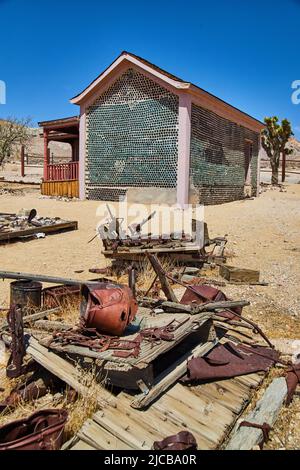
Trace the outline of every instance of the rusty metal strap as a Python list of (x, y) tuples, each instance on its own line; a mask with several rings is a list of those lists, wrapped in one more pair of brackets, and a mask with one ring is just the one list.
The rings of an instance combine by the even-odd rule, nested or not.
[(197, 450), (197, 443), (195, 438), (193, 434), (187, 431), (182, 431), (177, 434), (166, 438), (161, 441), (154, 442), (153, 447), (154, 450), (168, 450), (166, 451), (172, 450), (176, 451), (177, 450), (183, 450), (192, 449)]
[(259, 444), (260, 449), (262, 450), (263, 444), (267, 442), (269, 439), (269, 434), (272, 429), (272, 428), (269, 424), (265, 422), (262, 424), (254, 423), (246, 421), (242, 421), (239, 426), (240, 427), (250, 427), (254, 428), (259, 429), (262, 431), (263, 435), (263, 437), (260, 443)]

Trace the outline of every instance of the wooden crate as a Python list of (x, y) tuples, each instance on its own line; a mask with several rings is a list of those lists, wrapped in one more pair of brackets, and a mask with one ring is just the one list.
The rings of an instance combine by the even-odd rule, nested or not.
[(259, 273), (259, 271), (241, 268), (236, 267), (222, 264), (220, 268), (219, 272), (222, 277), (229, 281), (243, 283), (255, 283), (259, 282), (260, 271)]

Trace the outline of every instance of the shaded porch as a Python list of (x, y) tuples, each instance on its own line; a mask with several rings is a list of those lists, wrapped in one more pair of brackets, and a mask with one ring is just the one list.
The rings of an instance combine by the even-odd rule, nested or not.
[[(44, 160), (43, 179), (40, 192), (44, 195), (74, 197), (79, 197), (79, 116), (73, 117), (65, 118), (48, 121), (39, 122), (39, 126), (43, 128), (43, 132), (41, 136), (44, 140)], [(51, 141), (60, 142), (70, 144), (71, 148), (71, 159), (67, 162), (58, 162), (54, 163), (51, 159), (50, 151), (48, 146)]]

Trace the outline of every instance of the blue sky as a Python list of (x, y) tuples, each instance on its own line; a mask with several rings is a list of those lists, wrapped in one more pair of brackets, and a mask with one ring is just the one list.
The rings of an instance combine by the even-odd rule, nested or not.
[(137, 54), (186, 80), (194, 83), (259, 119), (267, 115), (277, 115), (291, 120), (296, 137), (300, 139), (300, 105), (293, 105), (291, 101), (291, 83), (295, 80), (300, 80), (300, 0), (251, 0), (247, 1), (229, 0), (204, 1), (198, 0), (123, 0), (106, 1), (84, 0), (0, 0), (0, 79), (7, 83), (7, 103), (0, 106), (0, 117), (15, 116), (20, 117), (31, 116), (34, 124), (38, 121), (78, 114), (78, 107), (70, 104), (69, 100), (86, 86), (124, 50)]

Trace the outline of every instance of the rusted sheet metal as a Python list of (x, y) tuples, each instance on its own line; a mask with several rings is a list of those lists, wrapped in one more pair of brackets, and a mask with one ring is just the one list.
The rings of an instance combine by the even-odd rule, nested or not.
[(45, 410), (41, 410), (24, 419), (17, 420), (0, 427), (0, 450), (58, 450), (61, 448), (63, 441), (63, 430), (68, 417), (67, 411), (60, 409), (47, 409)]
[(126, 286), (110, 283), (100, 283), (97, 285), (86, 285), (82, 287), (82, 293), (83, 299), (81, 307), (81, 318), (86, 328), (96, 328), (99, 332), (117, 336), (121, 336), (128, 325), (134, 320), (138, 307), (137, 303), (133, 296), (131, 289)]
[[(225, 301), (229, 300), (225, 294), (220, 290), (208, 285), (193, 285), (192, 290), (188, 288), (185, 292), (180, 302), (182, 304), (188, 305), (192, 304), (201, 304), (210, 301), (214, 301), (216, 302), (221, 301)], [(240, 318), (234, 314), (236, 313), (240, 315), (242, 312), (242, 307), (233, 307), (235, 308), (225, 310), (221, 312), (218, 312), (218, 315), (230, 319), (238, 319)]]
[(229, 342), (224, 345), (219, 344), (205, 357), (191, 359), (188, 363), (188, 371), (183, 380), (187, 382), (197, 380), (213, 380), (229, 378), (261, 371), (266, 371), (277, 362), (279, 358), (279, 353), (269, 348), (254, 346), (235, 345)]

